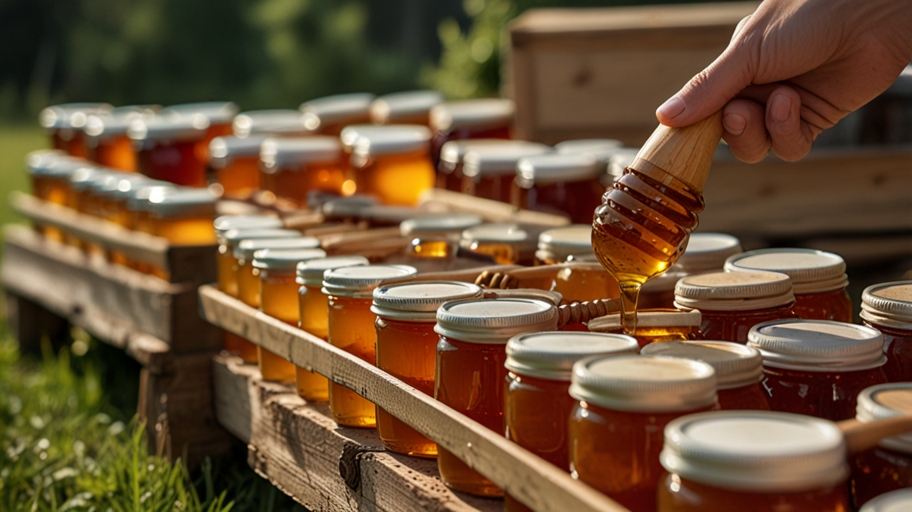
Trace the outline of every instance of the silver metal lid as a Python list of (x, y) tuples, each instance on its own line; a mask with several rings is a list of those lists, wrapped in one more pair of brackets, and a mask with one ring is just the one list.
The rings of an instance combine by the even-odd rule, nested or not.
[(467, 128), (480, 128), (506, 126), (511, 125), (515, 112), (515, 104), (512, 100), (496, 98), (481, 98), (440, 103), (430, 110), (430, 127), (436, 131), (446, 131)]
[(253, 135), (305, 135), (315, 131), (306, 126), (303, 114), (299, 110), (285, 109), (274, 109), (272, 110), (262, 110), (243, 112), (234, 117), (232, 124), (233, 133), (236, 137), (243, 138)]
[(516, 165), (517, 182), (527, 187), (557, 183), (575, 182), (599, 179), (605, 172), (605, 164), (589, 154), (548, 153), (540, 155), (521, 158)]
[(428, 114), (432, 107), (444, 101), (443, 95), (439, 92), (432, 90), (414, 90), (383, 95), (375, 99), (370, 108), (371, 120), (376, 123), (391, 123), (406, 119)]
[(904, 488), (883, 494), (876, 497), (867, 502), (860, 508), (859, 512), (907, 512), (912, 509), (912, 489), (908, 488)]
[(123, 136), (127, 134), (130, 124), (133, 120), (155, 115), (159, 106), (149, 105), (137, 105), (139, 106), (118, 107), (108, 112), (91, 114), (87, 116), (83, 130), (90, 142), (117, 136)]
[(558, 153), (567, 154), (589, 154), (602, 161), (607, 165), (609, 158), (623, 148), (622, 142), (614, 139), (576, 139), (561, 142), (553, 146)]
[(431, 214), (406, 220), (400, 224), (400, 231), (402, 236), (436, 234), (460, 234), (467, 229), (476, 226), (481, 225), (483, 221), (480, 216), (472, 214), (466, 214), (452, 213), (450, 214)]
[(442, 162), (446, 162), (452, 166), (462, 162), (465, 153), (477, 147), (486, 146), (495, 146), (503, 143), (504, 139), (469, 139), (467, 140), (455, 140), (444, 143), (441, 148), (439, 157)]
[(72, 157), (62, 151), (56, 150), (37, 150), (29, 153), (26, 157), (26, 163), (30, 175), (44, 177), (52, 177), (60, 179), (69, 179), (72, 174), (78, 169), (86, 167), (87, 163), (84, 159)]
[(438, 310), (435, 331), (443, 336), (465, 342), (487, 344), (505, 344), (515, 335), (531, 332), (553, 330), (557, 327), (558, 309), (552, 304), (541, 300), (512, 298), (476, 299), (462, 300), (445, 303)]
[(719, 272), (725, 270), (726, 260), (730, 257), (742, 252), (740, 240), (734, 236), (722, 233), (694, 233), (690, 235), (687, 247), (675, 265), (682, 272), (689, 274), (694, 274), (710, 272)]
[(369, 265), (365, 266), (349, 266), (325, 271), (322, 292), (328, 295), (343, 297), (369, 299), (373, 297), (373, 291), (379, 284), (388, 279), (403, 278), (414, 276), (417, 272), (416, 268), (406, 265)]
[(232, 229), (240, 230), (271, 229), (279, 229), (283, 228), (284, 224), (282, 220), (276, 216), (268, 215), (223, 215), (218, 217), (214, 220), (213, 225), (217, 235), (221, 235)]
[(576, 224), (544, 231), (539, 235), (538, 246), (540, 259), (552, 259), (558, 262), (573, 261), (596, 261), (591, 239), (592, 225)]
[(837, 254), (810, 249), (763, 249), (732, 255), (725, 263), (725, 271), (772, 271), (788, 275), (791, 279), (794, 292), (798, 294), (818, 293), (842, 289), (848, 285), (845, 261)]
[(361, 196), (355, 195), (353, 196), (336, 199), (324, 202), (321, 207), (321, 211), (325, 217), (346, 218), (358, 217), (364, 209), (376, 205), (378, 201), (374, 196)]
[(651, 343), (642, 348), (641, 355), (648, 355), (685, 358), (704, 362), (711, 365), (716, 372), (717, 390), (723, 390), (739, 388), (759, 383), (762, 378), (762, 370), (763, 362), (760, 352), (754, 348), (735, 343), (722, 341), (663, 341)]
[(201, 115), (206, 117), (211, 125), (216, 125), (229, 124), (238, 112), (239, 108), (235, 103), (223, 101), (213, 101), (211, 102), (204, 102), (181, 104), (169, 106), (162, 109), (161, 114), (165, 116), (178, 115), (178, 116), (197, 115)]
[(81, 191), (86, 190), (92, 187), (95, 181), (104, 179), (110, 176), (113, 176), (116, 171), (91, 164), (83, 162), (83, 166), (74, 170), (70, 175), (69, 181), (71, 188), (77, 191)]
[(773, 272), (714, 272), (683, 277), (677, 281), (675, 288), (675, 304), (685, 308), (719, 311), (739, 311), (767, 309), (787, 305), (795, 301), (790, 279), (787, 275)]
[(376, 130), (362, 130), (353, 145), (353, 154), (365, 157), (376, 155), (390, 154), (409, 153), (429, 150), (430, 146), (431, 133), (428, 128), (418, 125), (392, 125), (390, 126), (378, 126)]
[(832, 321), (790, 319), (764, 322), (753, 326), (748, 333), (748, 346), (758, 349), (762, 353), (764, 366), (814, 372), (839, 372), (856, 371), (880, 367), (887, 361), (883, 351), (883, 336), (878, 330), (864, 326)]
[(49, 130), (66, 129), (80, 129), (84, 127), (89, 115), (107, 113), (113, 110), (113, 106), (106, 103), (70, 103), (51, 106), (47, 107), (40, 112), (39, 117), (39, 122), (41, 126)]
[(148, 188), (149, 194), (140, 194), (128, 200), (129, 206), (135, 210), (146, 211), (157, 217), (200, 216), (211, 215), (214, 219), (216, 212), (216, 205), (218, 197), (207, 189), (169, 188), (159, 187)]
[(302, 103), (299, 108), (304, 116), (305, 124), (309, 129), (316, 130), (323, 128), (327, 124), (344, 124), (348, 121), (357, 121), (367, 118), (370, 113), (370, 107), (375, 98), (374, 94), (366, 93), (351, 93), (322, 97)]
[(299, 263), (296, 269), (296, 283), (313, 287), (321, 287), (323, 282), (325, 272), (334, 269), (355, 266), (366, 266), (370, 264), (369, 260), (362, 256), (338, 256), (334, 257), (315, 259)]
[(344, 127), (341, 131), (339, 140), (342, 144), (345, 151), (351, 153), (360, 139), (370, 133), (382, 132), (390, 127), (387, 126), (368, 124), (357, 124)]
[(237, 244), (233, 252), (235, 258), (245, 262), (249, 261), (251, 262), (256, 251), (264, 249), (316, 249), (320, 247), (320, 243), (318, 239), (311, 237), (305, 237), (300, 236), (292, 237), (260, 238), (250, 238), (242, 240)]
[(260, 151), (260, 158), (264, 172), (273, 173), (282, 168), (309, 164), (318, 162), (323, 163), (340, 161), (342, 155), (341, 146), (337, 138), (325, 136), (312, 136), (308, 137), (270, 138), (263, 141)]
[(228, 247), (233, 249), (239, 243), (244, 240), (257, 239), (286, 238), (299, 238), (303, 236), (301, 232), (295, 230), (279, 228), (235, 228), (224, 232), (219, 238), (220, 243), (225, 243)]
[(413, 322), (436, 323), (437, 311), (444, 303), (455, 300), (480, 298), (484, 292), (479, 286), (469, 283), (453, 281), (420, 281), (422, 282), (403, 283), (381, 286), (373, 290), (373, 303), (371, 311), (382, 317), (395, 320)]
[(223, 136), (214, 138), (209, 145), (209, 162), (212, 167), (218, 169), (229, 166), (235, 158), (259, 158), (261, 146), (266, 137), (262, 135), (254, 135), (241, 138), (234, 136)]
[(569, 382), (571, 378), (573, 365), (581, 359), (596, 355), (628, 355), (638, 353), (639, 347), (636, 339), (626, 335), (563, 331), (542, 332), (522, 334), (509, 339), (506, 348), (507, 359), (504, 366), (511, 372), (530, 377)]
[[(873, 386), (863, 390), (857, 397), (856, 418), (859, 422), (867, 423), (904, 415), (912, 414), (912, 382), (898, 382)], [(883, 439), (879, 443), (882, 447), (908, 454), (912, 454), (912, 433)]]
[(180, 115), (173, 113), (167, 115), (163, 112), (159, 115), (142, 117), (131, 121), (127, 133), (130, 138), (136, 141), (160, 141), (183, 140), (195, 140), (202, 139), (210, 125), (210, 119), (202, 113)]
[(289, 273), (294, 274), (299, 263), (315, 259), (326, 258), (326, 252), (321, 249), (289, 249), (268, 248), (254, 251), (252, 265), (255, 268), (277, 271), (283, 271)]
[(504, 175), (515, 175), (518, 161), (523, 158), (543, 154), (550, 152), (551, 148), (543, 144), (528, 141), (510, 140), (505, 140), (498, 144), (488, 144), (471, 147), (463, 156), (463, 174), (468, 177)]
[(132, 194), (132, 192), (141, 188), (154, 187), (176, 188), (177, 187), (167, 182), (150, 179), (142, 175), (131, 173), (121, 173), (110, 175), (101, 182), (98, 192), (112, 198), (123, 200), (127, 200)]
[(897, 281), (873, 285), (866, 288), (862, 295), (861, 318), (873, 324), (905, 330), (912, 329), (912, 281)]

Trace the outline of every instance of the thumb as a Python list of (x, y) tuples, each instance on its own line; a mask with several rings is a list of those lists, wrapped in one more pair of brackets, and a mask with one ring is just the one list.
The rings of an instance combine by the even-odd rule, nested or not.
[(752, 53), (743, 42), (745, 38), (737, 37), (715, 61), (689, 81), (680, 91), (665, 102), (657, 109), (656, 116), (661, 123), (673, 127), (686, 127), (707, 118), (721, 109), (741, 91), (751, 83), (753, 78), (752, 65)]

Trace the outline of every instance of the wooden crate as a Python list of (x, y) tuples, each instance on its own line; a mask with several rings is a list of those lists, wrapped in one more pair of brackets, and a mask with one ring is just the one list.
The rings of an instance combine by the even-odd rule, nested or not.
[(738, 22), (756, 9), (758, 2), (712, 3), (686, 5), (581, 9), (536, 9), (527, 11), (509, 25), (510, 46), (505, 65), (505, 92), (516, 101), (516, 129), (518, 137), (552, 144), (570, 138), (606, 137), (619, 139), (632, 146), (642, 145), (657, 125), (655, 109), (716, 58), (726, 47)]

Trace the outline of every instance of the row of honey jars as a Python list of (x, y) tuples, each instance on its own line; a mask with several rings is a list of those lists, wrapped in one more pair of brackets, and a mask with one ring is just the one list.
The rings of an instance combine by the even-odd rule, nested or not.
[(42, 110), (39, 116), (39, 124), (45, 129), (49, 136), (52, 148), (62, 151), (71, 156), (82, 158), (87, 158), (83, 130), (90, 115), (107, 114), (115, 108), (111, 105), (106, 103), (70, 103), (48, 107)]

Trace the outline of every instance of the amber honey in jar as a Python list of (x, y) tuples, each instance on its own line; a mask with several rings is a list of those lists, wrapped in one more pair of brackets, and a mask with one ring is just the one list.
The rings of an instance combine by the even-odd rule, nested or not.
[(544, 231), (538, 237), (538, 249), (535, 254), (535, 263), (541, 265), (546, 265), (562, 263), (578, 263), (560, 270), (555, 278), (553, 289), (562, 294), (566, 302), (594, 300), (608, 298), (617, 298), (619, 294), (616, 280), (596, 262), (591, 243), (591, 225), (571, 225)]
[(430, 132), (425, 126), (409, 125), (377, 127), (361, 130), (353, 145), (349, 163), (350, 176), (358, 193), (375, 196), (382, 204), (410, 206), (416, 205), (422, 192), (433, 187), (435, 179), (434, 168), (430, 160)]
[[(559, 313), (553, 304), (538, 299), (499, 299), (465, 300), (446, 303), (438, 309), (436, 331), (440, 336), (437, 346), (437, 357), (435, 383), (435, 396), (437, 400), (499, 434), (504, 433), (504, 383), (507, 376), (505, 347), (510, 338), (519, 334), (555, 330)], [(503, 491), (492, 482), (445, 449), (438, 447), (438, 467), (442, 481), (451, 489), (475, 495), (492, 497), (503, 496)]]
[(209, 167), (214, 173), (216, 181), (221, 188), (224, 197), (242, 199), (249, 197), (252, 192), (260, 188), (260, 147), (267, 136), (253, 135), (247, 137), (223, 136), (214, 138), (209, 145)]
[(130, 124), (136, 119), (155, 114), (155, 106), (118, 107), (106, 114), (95, 114), (88, 116), (84, 130), (84, 135), (87, 157), (100, 165), (126, 172), (138, 172), (137, 155), (132, 141), (128, 135)]
[[(414, 275), (417, 271), (412, 267), (401, 265), (369, 265), (338, 268), (325, 271), (322, 292), (328, 296), (328, 339), (329, 343), (371, 364), (376, 364), (376, 349), (377, 333), (375, 328), (376, 314), (371, 311), (373, 291), (383, 280), (397, 278), (404, 278)], [(343, 426), (371, 428), (376, 427), (376, 416), (375, 405), (352, 390), (339, 384), (330, 383), (329, 399), (332, 416), (336, 423)]]
[(499, 223), (481, 225), (464, 230), (461, 234), (459, 244), (461, 248), (477, 253), (489, 256), (498, 264), (531, 266), (534, 261), (534, 256), (537, 246), (537, 238), (517, 224)]
[[(163, 114), (132, 120), (128, 130), (129, 137), (133, 140), (139, 172), (153, 179), (165, 181), (184, 186), (203, 187), (207, 186), (206, 165), (208, 158), (208, 147), (207, 130), (209, 126), (209, 119), (202, 114), (186, 115), (179, 115), (173, 112), (167, 115)], [(200, 149), (205, 142), (205, 152)]]
[(750, 329), (757, 324), (773, 320), (797, 318), (793, 308), (795, 301), (790, 279), (784, 273), (756, 272), (718, 272), (687, 276), (678, 280), (675, 290), (675, 307), (684, 310), (698, 309), (702, 315), (701, 330), (705, 339), (746, 343)]
[(387, 94), (376, 98), (370, 106), (370, 118), (373, 123), (386, 125), (393, 124), (411, 124), (427, 126), (429, 124), (430, 112), (433, 107), (443, 102), (443, 96), (440, 92), (431, 90), (416, 90)]
[[(320, 249), (264, 249), (254, 252), (252, 266), (259, 272), (260, 300), (260, 311), (291, 325), (298, 326), (298, 286), (296, 282), (296, 267), (299, 262), (326, 257), (326, 253)], [(258, 346), (257, 351), (258, 366), (263, 380), (287, 383), (295, 383), (295, 365), (287, 359), (288, 354), (280, 355)]]
[(260, 154), (260, 180), (261, 188), (274, 194), (277, 198), (286, 200), (299, 207), (306, 207), (308, 193), (319, 192), (338, 194), (344, 193), (343, 187), (346, 177), (346, 166), (338, 138), (325, 136), (306, 137), (269, 138), (263, 142)]
[(48, 133), (52, 148), (63, 151), (72, 156), (82, 158), (87, 157), (84, 141), (84, 135), (83, 131), (89, 115), (109, 113), (114, 108), (108, 103), (70, 103), (47, 107), (39, 113), (39, 123)]
[(629, 356), (596, 356), (581, 360), (574, 365), (570, 394), (577, 402), (569, 417), (569, 434), (570, 465), (573, 476), (605, 494), (631, 511), (653, 511), (656, 506), (656, 489), (665, 472), (659, 462), (663, 429), (671, 421), (684, 415), (717, 409), (715, 372), (711, 366), (702, 362), (677, 358), (633, 355)]
[(675, 297), (675, 285), (680, 278), (691, 275), (723, 271), (726, 259), (730, 256), (742, 252), (740, 242), (737, 238), (730, 235), (719, 233), (692, 233), (683, 254), (665, 273), (648, 281), (642, 286), (638, 307), (647, 308), (673, 308)]
[[(70, 174), (69, 183), (69, 196), (67, 200), (68, 206), (82, 214), (95, 217), (101, 218), (100, 205), (98, 197), (94, 192), (98, 183), (113, 175), (113, 171), (95, 166), (85, 166), (77, 169)], [(103, 255), (105, 251), (100, 245), (80, 239), (74, 235), (68, 233), (63, 236), (68, 243), (81, 248), (90, 254)]]
[[(75, 171), (85, 166), (85, 162), (81, 159), (73, 158), (58, 150), (40, 150), (29, 153), (26, 158), (26, 162), (32, 186), (32, 194), (37, 198), (50, 203), (62, 206), (69, 206), (69, 198), (72, 194), (70, 183), (70, 178)], [(64, 238), (63, 232), (59, 228), (36, 224), (36, 229), (49, 239), (62, 242)]]
[(705, 362), (711, 365), (716, 372), (718, 401), (720, 410), (769, 410), (766, 394), (761, 384), (763, 377), (761, 353), (757, 350), (737, 343), (718, 341), (667, 341), (669, 342), (652, 343), (642, 348), (641, 355), (647, 355), (686, 358)]
[[(166, 239), (170, 245), (181, 246), (199, 246), (215, 244), (217, 240), (212, 226), (216, 213), (217, 197), (206, 189), (179, 189), (157, 188), (145, 197), (141, 196), (132, 200), (131, 209), (141, 211), (148, 223), (140, 225), (140, 229), (146, 230), (149, 234)], [(169, 275), (167, 269), (152, 266), (151, 273), (163, 279), (168, 279)]]
[(464, 157), (466, 153), (476, 147), (502, 144), (503, 139), (471, 139), (469, 140), (454, 140), (444, 143), (437, 154), (438, 161), (436, 165), (436, 188), (450, 190), (456, 192), (462, 192)]
[(433, 164), (437, 167), (442, 146), (450, 141), (474, 139), (511, 139), (511, 127), (516, 107), (512, 100), (495, 98), (481, 98), (440, 103), (430, 110), (429, 126), (434, 134), (432, 141), (432, 152)]
[[(699, 310), (653, 309), (655, 310), (639, 310), (637, 326), (634, 336), (638, 341), (641, 348), (653, 343), (672, 341), (680, 341), (701, 340), (705, 338), (700, 330), (702, 316)], [(619, 334), (623, 333), (623, 326), (620, 312), (591, 319), (588, 324), (589, 331), (600, 332)]]
[(550, 153), (521, 158), (517, 163), (516, 172), (511, 195), (511, 203), (518, 208), (544, 212), (566, 217), (576, 223), (591, 223), (593, 212), (600, 204), (605, 187), (603, 178), (606, 172), (606, 163), (589, 154)]
[(400, 232), (402, 236), (411, 239), (406, 255), (411, 260), (415, 260), (418, 264), (422, 260), (442, 260), (454, 258), (462, 231), (475, 226), (481, 225), (483, 221), (480, 216), (471, 214), (449, 213), (451, 214), (427, 214), (405, 220), (400, 225)]
[(665, 426), (664, 447), (661, 453), (661, 464), (669, 473), (663, 477), (658, 489), (658, 512), (736, 511), (779, 512), (848, 512), (846, 446), (840, 429), (831, 422), (801, 415), (761, 411), (727, 411), (689, 415), (674, 421)]
[(899, 281), (874, 285), (865, 289), (862, 296), (861, 318), (865, 325), (878, 329), (884, 335), (884, 349), (887, 359), (884, 370), (890, 382), (899, 382), (912, 381), (912, 281)]
[[(912, 487), (912, 435), (902, 435), (883, 439), (876, 447), (864, 451), (850, 458), (851, 474), (851, 487), (854, 508), (858, 509), (878, 496), (900, 489)], [(912, 414), (912, 382), (903, 382), (878, 385), (865, 389), (858, 395), (856, 421), (867, 423), (905, 415)]]
[[(380, 286), (374, 290), (372, 312), (377, 315), (376, 325), (376, 363), (377, 367), (427, 395), (433, 396), (434, 390), (437, 345), (439, 336), (435, 332), (437, 309), (447, 301), (481, 298), (482, 289), (474, 284), (451, 281), (424, 281)], [(378, 406), (376, 412), (378, 435), (386, 448), (393, 452), (422, 457), (436, 457), (437, 445), (403, 421)]]
[[(624, 335), (556, 331), (524, 334), (511, 338), (506, 347), (507, 358), (504, 366), (508, 371), (505, 399), (505, 425), (507, 438), (558, 467), (569, 472), (567, 421), (576, 402), (568, 393), (573, 365), (578, 360), (595, 355), (609, 355), (636, 354), (639, 348), (635, 339)], [(505, 497), (505, 509), (510, 512), (532, 510), (508, 494)]]
[(883, 337), (879, 331), (869, 327), (831, 321), (790, 319), (767, 322), (754, 326), (749, 333), (749, 346), (760, 350), (763, 358), (764, 384), (771, 410), (810, 415), (834, 421), (855, 418), (857, 396), (864, 388), (888, 382), (883, 368), (886, 358), (883, 353)]
[(827, 252), (809, 249), (776, 249), (754, 250), (730, 257), (724, 266), (727, 271), (771, 271), (786, 274), (791, 278), (796, 301), (794, 309), (799, 318), (815, 320), (829, 320), (843, 322), (851, 322), (853, 318), (852, 303), (846, 290), (848, 279), (845, 273), (845, 262), (840, 256)]
[(551, 148), (542, 144), (526, 141), (504, 140), (497, 144), (489, 144), (473, 146), (464, 154), (463, 159), (461, 192), (478, 197), (495, 200), (507, 203), (511, 202), (513, 185), (516, 175), (516, 166), (520, 159), (550, 152)]
[(370, 122), (370, 107), (375, 98), (374, 94), (366, 93), (351, 93), (322, 97), (302, 103), (298, 109), (303, 113), (305, 126), (310, 129), (315, 130), (324, 135), (339, 136), (346, 126), (366, 123)]
[[(325, 341), (328, 341), (328, 317), (329, 311), (328, 296), (321, 291), (325, 271), (339, 268), (355, 266), (366, 266), (370, 262), (362, 256), (337, 256), (310, 260), (299, 263), (296, 270), (296, 283), (300, 285), (298, 292), (298, 326), (310, 334)], [(298, 395), (310, 402), (327, 402), (329, 398), (329, 384), (326, 378), (305, 367), (297, 366), (295, 380)]]

